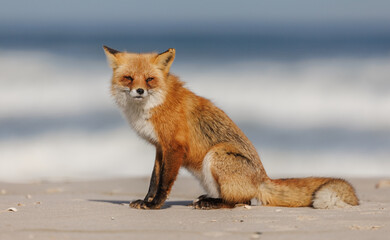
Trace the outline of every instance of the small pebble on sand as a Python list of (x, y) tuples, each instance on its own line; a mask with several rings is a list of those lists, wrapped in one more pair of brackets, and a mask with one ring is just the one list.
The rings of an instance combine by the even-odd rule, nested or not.
[(8, 208), (7, 211), (13, 212), (17, 212), (18, 210), (16, 208), (10, 207), (12, 208)]

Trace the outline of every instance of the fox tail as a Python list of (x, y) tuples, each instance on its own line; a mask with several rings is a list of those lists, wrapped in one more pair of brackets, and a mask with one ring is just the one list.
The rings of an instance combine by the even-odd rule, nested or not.
[(342, 179), (328, 178), (315, 178), (312, 177), (308, 178), (300, 178), (268, 180), (262, 183), (260, 187), (259, 199), (263, 205), (273, 206), (296, 207), (306, 207), (311, 206), (314, 208), (326, 209), (327, 208), (338, 208), (359, 205), (359, 201), (353, 188), (350, 183)]

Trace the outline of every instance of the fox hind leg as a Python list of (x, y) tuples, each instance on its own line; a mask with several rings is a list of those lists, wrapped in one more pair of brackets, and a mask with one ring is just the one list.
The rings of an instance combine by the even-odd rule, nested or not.
[(207, 153), (204, 159), (202, 169), (202, 184), (208, 194), (200, 196), (193, 204), (196, 209), (232, 208), (237, 204), (250, 204), (250, 201), (257, 196), (258, 187), (257, 186), (260, 170), (247, 157), (234, 147), (229, 144), (223, 143), (215, 146)]

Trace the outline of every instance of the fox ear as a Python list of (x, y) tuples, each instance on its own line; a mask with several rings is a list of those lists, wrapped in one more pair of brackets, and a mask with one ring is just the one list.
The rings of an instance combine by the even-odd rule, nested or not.
[(173, 62), (175, 57), (175, 49), (171, 48), (166, 51), (162, 53), (159, 54), (156, 58), (154, 62), (164, 73), (168, 73)]
[(111, 68), (112, 66), (113, 70), (115, 68), (118, 66), (117, 63), (117, 57), (116, 55), (121, 52), (114, 49), (110, 48), (106, 46), (103, 46), (105, 54), (106, 54), (107, 60)]

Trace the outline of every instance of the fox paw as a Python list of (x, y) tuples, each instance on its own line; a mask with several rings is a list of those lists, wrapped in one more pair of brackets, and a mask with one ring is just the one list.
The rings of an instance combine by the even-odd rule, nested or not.
[(143, 200), (139, 199), (139, 200), (132, 201), (130, 204), (131, 209), (132, 208), (141, 209), (150, 209), (147, 206), (146, 202)]
[(234, 208), (235, 206), (244, 205), (251, 205), (250, 199), (249, 201), (244, 201), (241, 203), (235, 203), (227, 202), (223, 200), (220, 198), (211, 198), (206, 195), (202, 195), (195, 200), (192, 205), (195, 209), (209, 210), (210, 209), (229, 208)]
[(140, 199), (131, 202), (130, 205), (131, 208), (142, 209), (158, 209), (162, 206), (160, 205), (155, 204), (152, 202), (148, 202)]
[(222, 199), (216, 198), (209, 198), (205, 196), (200, 196), (195, 202), (194, 200), (193, 207), (196, 209), (200, 209), (204, 210), (215, 209), (226, 207), (227, 204), (222, 201)]

